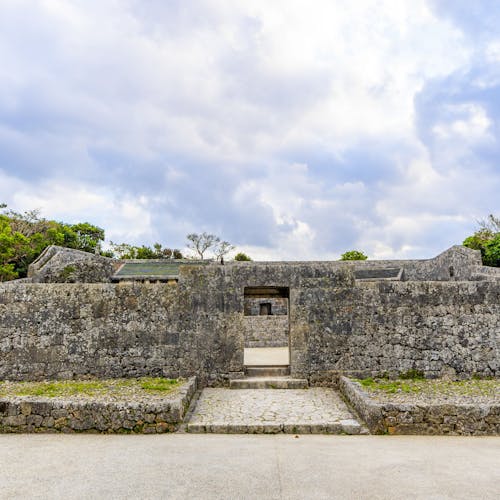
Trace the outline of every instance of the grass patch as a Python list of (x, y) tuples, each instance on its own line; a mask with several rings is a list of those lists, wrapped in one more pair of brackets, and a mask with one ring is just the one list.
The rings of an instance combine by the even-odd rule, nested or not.
[(406, 372), (400, 374), (399, 377), (400, 379), (409, 380), (422, 380), (425, 378), (423, 372), (415, 369), (411, 369)]
[(0, 396), (25, 396), (58, 397), (83, 396), (94, 397), (103, 396), (122, 397), (152, 394), (165, 395), (174, 391), (185, 382), (181, 379), (173, 379), (146, 377), (134, 379), (107, 379), (85, 380), (68, 380), (33, 382), (0, 382)]
[(399, 380), (379, 379), (365, 378), (367, 379), (357, 380), (364, 387), (370, 390), (377, 391), (381, 391), (389, 394), (399, 392), (411, 393), (412, 392), (418, 392), (418, 389), (406, 380)]
[(170, 392), (174, 388), (179, 385), (179, 381), (176, 379), (154, 378), (147, 377), (139, 379), (140, 385), (143, 390), (150, 392)]
[(366, 378), (364, 379), (356, 379), (368, 392), (390, 394), (402, 393), (411, 394), (421, 394), (437, 396), (441, 395), (458, 396), (485, 396), (497, 398), (500, 393), (500, 379), (473, 379), (454, 381), (439, 379), (435, 379), (413, 378), (409, 379), (401, 378), (392, 380), (385, 378)]
[(71, 277), (76, 270), (77, 269), (73, 266), (69, 265), (65, 267), (64, 267), (62, 271), (60, 273), (60, 278), (64, 280), (66, 280)]

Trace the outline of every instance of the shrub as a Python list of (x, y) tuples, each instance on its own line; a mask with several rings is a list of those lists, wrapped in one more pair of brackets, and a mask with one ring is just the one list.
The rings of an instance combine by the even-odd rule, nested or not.
[(369, 257), (363, 253), (363, 252), (355, 250), (351, 250), (346, 252), (341, 255), (341, 259), (339, 260), (346, 261), (361, 260), (365, 260)]
[(252, 261), (252, 260), (249, 256), (242, 252), (239, 252), (234, 258), (235, 261)]

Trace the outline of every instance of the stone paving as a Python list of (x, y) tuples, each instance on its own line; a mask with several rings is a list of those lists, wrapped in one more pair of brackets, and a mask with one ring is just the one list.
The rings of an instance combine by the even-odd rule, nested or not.
[(206, 432), (219, 433), (290, 433), (363, 434), (367, 432), (355, 418), (335, 390), (327, 388), (289, 389), (245, 389), (237, 390), (214, 388), (206, 388), (202, 392), (186, 428), (187, 432), (200, 433)]

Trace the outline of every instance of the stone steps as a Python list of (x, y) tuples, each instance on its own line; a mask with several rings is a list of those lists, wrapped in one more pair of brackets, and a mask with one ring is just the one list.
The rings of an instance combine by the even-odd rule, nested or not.
[(275, 377), (286, 376), (290, 375), (290, 370), (289, 366), (246, 366), (245, 371), (247, 377)]
[(347, 419), (336, 423), (326, 423), (310, 424), (294, 423), (286, 424), (264, 423), (249, 424), (239, 423), (217, 423), (207, 424), (187, 423), (186, 432), (195, 434), (204, 433), (231, 434), (337, 434), (353, 435), (368, 434), (368, 432), (356, 419)]
[(230, 381), (230, 389), (308, 389), (308, 381), (305, 379), (295, 379), (287, 376), (275, 377), (249, 377), (242, 379), (235, 379)]

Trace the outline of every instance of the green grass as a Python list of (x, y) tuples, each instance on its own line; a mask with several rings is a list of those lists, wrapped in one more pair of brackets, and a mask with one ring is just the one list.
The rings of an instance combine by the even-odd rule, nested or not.
[(174, 388), (179, 385), (179, 381), (176, 379), (154, 378), (146, 377), (138, 380), (142, 389), (148, 392), (170, 392)]
[(405, 380), (374, 379), (370, 378), (365, 378), (367, 379), (358, 380), (362, 386), (368, 389), (375, 391), (380, 391), (391, 394), (391, 393), (402, 392), (408, 393), (415, 392), (419, 392), (419, 388), (410, 383)]
[(65, 380), (36, 382), (0, 382), (0, 396), (31, 396), (54, 397), (81, 396), (122, 396), (126, 398), (129, 395), (143, 395), (148, 394), (165, 395), (173, 391), (183, 384), (185, 380), (179, 379), (170, 379), (162, 378), (145, 377), (136, 379)]
[(76, 270), (77, 269), (73, 266), (69, 265), (70, 266), (67, 266), (62, 270), (60, 274), (60, 278), (65, 280), (69, 278)]
[(448, 395), (483, 396), (497, 397), (500, 392), (500, 379), (473, 379), (454, 381), (439, 379), (426, 379), (417, 377), (412, 379), (408, 378), (391, 379), (385, 378), (375, 378), (355, 379), (369, 392), (375, 392), (389, 394), (402, 393), (411, 394)]

